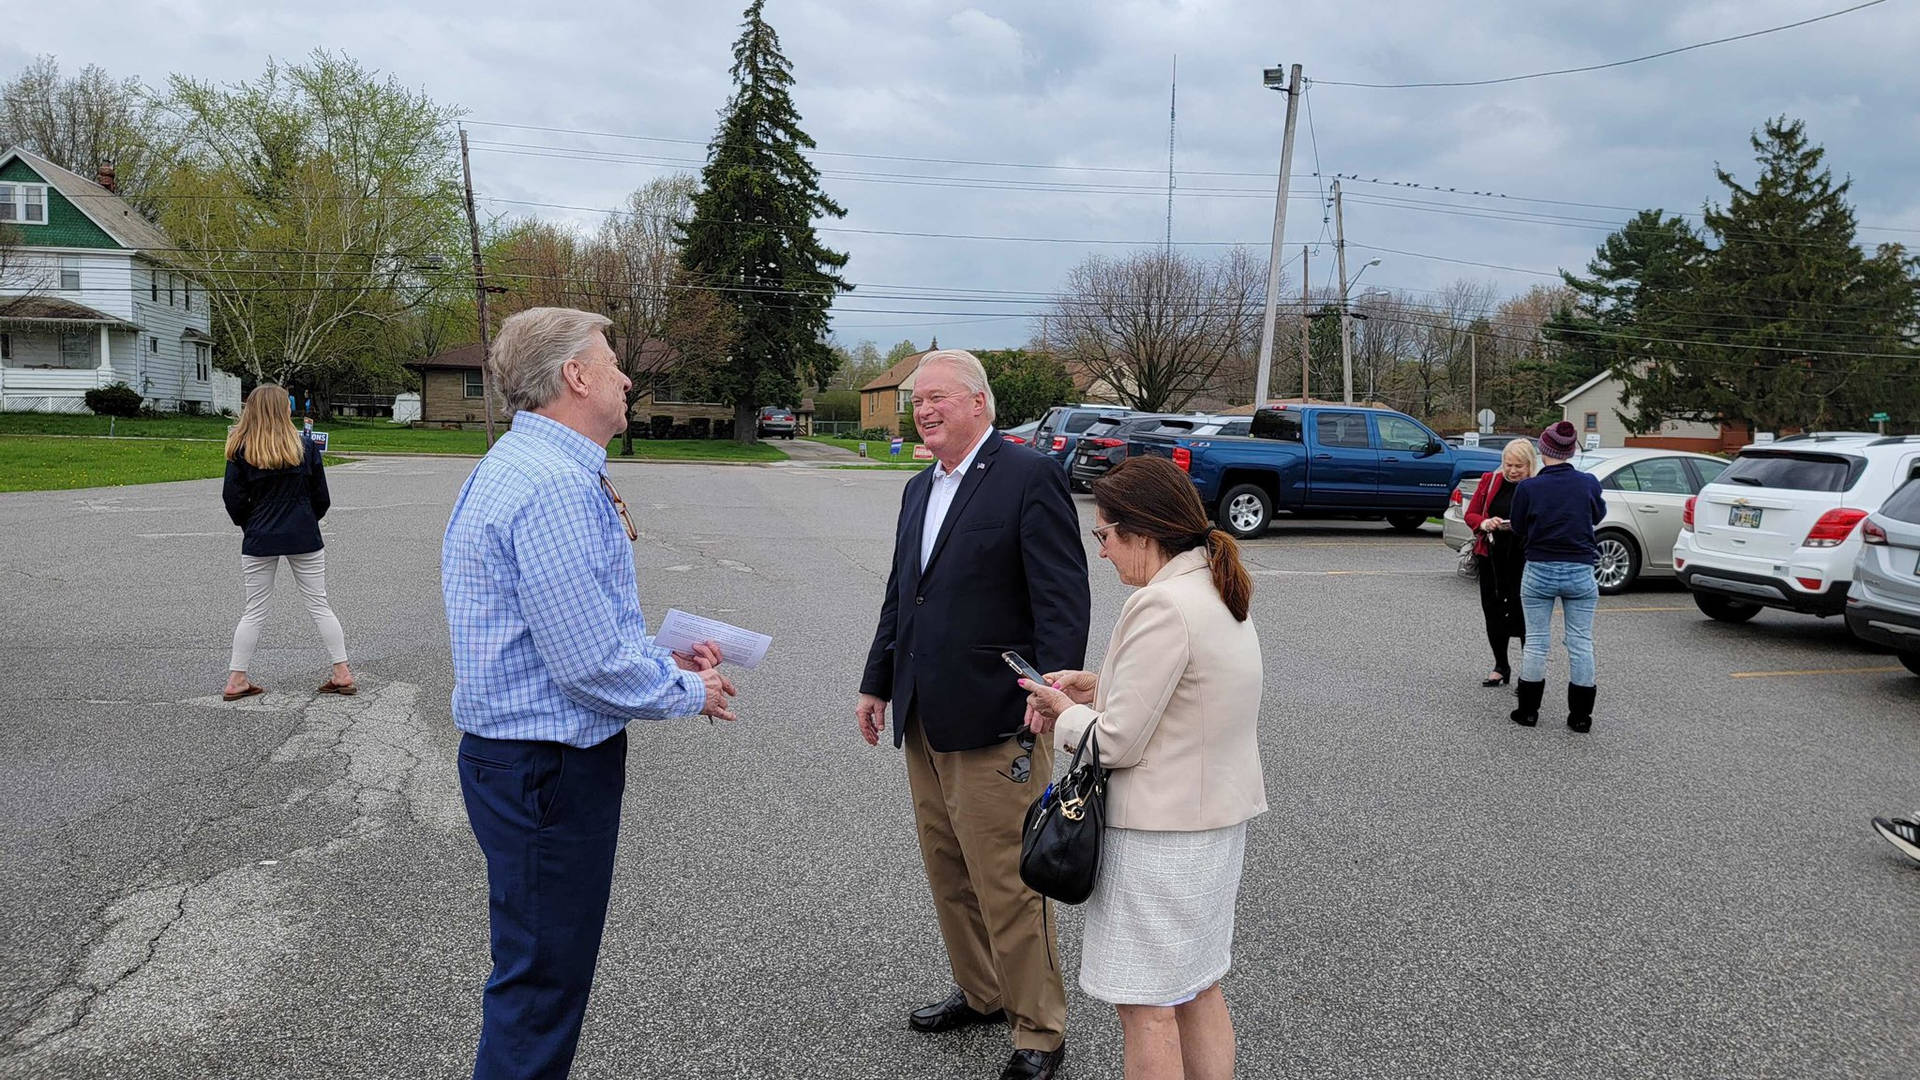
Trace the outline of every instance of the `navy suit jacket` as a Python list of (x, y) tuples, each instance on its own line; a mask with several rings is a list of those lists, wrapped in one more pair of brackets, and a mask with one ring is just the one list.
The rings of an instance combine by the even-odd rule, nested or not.
[(1090, 587), (1078, 516), (1061, 465), (1028, 447), (1007, 443), (995, 429), (989, 433), (953, 498), (924, 571), (920, 565), (923, 528), (931, 488), (932, 466), (914, 475), (907, 483), (898, 520), (894, 558), (879, 621), (861, 684), (861, 692), (891, 701), (894, 745), (902, 745), (906, 717), (916, 714), (934, 751), (972, 750), (1005, 740), (1022, 726), (1026, 696), (1000, 652), (1016, 650), (1043, 672), (1083, 668), (1090, 617)]

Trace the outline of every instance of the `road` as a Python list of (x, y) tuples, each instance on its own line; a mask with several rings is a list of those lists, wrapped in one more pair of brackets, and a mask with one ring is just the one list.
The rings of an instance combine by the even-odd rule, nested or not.
[[(1272, 809), (1252, 826), (1230, 997), (1247, 1077), (1910, 1077), (1920, 1054), (1920, 872), (1871, 833), (1868, 817), (1920, 805), (1920, 682), (1826, 622), (1769, 612), (1739, 628), (1709, 622), (1670, 584), (1603, 600), (1596, 628), (1602, 684), (1594, 733), (1573, 737), (1550, 711), (1535, 731), (1505, 721), (1510, 695), (1477, 685), (1487, 667), (1473, 583), (1456, 578), (1436, 533), (1400, 538), (1373, 524), (1287, 527), (1247, 546), (1268, 673), (1261, 735)], [(391, 457), (331, 469), (335, 506), (326, 523), (330, 588), (365, 692), (348, 700), (313, 695), (326, 667), (290, 583), (283, 581), (253, 674), (269, 694), (237, 705), (216, 697), (240, 597), (236, 533), (219, 508), (217, 481), (0, 496), (0, 655), (10, 747), (0, 770), (0, 1077), (455, 1077), (469, 1068), (486, 957), (484, 870), (459, 802), (437, 558), (445, 516), (471, 461)], [(774, 634), (768, 665), (741, 675), (740, 722), (635, 724), (616, 893), (576, 1077), (970, 1077), (995, 1076), (1007, 1050), (997, 1031), (929, 1038), (907, 1031), (903, 1013), (947, 988), (898, 754), (858, 741), (852, 703), (886, 568), (903, 472), (616, 463), (611, 472), (642, 527), (635, 557), (649, 617), (677, 605)], [(1119, 1031), (1109, 1009), (1071, 990), (1070, 1059), (1075, 1077), (1119, 1076)], [(1094, 559), (1095, 665), (1126, 589)], [(1059, 910), (1063, 964), (1077, 966), (1078, 912)]]

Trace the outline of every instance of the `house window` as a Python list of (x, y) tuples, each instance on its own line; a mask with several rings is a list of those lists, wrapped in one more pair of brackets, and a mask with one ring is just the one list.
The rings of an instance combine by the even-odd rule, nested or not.
[(476, 369), (464, 372), (464, 397), (468, 399), (478, 399), (484, 397), (484, 384), (482, 371)]
[(897, 405), (896, 412), (901, 413), (907, 413), (912, 411), (911, 396), (911, 391), (903, 389), (897, 391)]
[(203, 382), (210, 381), (210, 345), (197, 343), (193, 346), (195, 357), (196, 380)]
[(65, 368), (90, 369), (96, 366), (95, 346), (96, 334), (84, 331), (61, 333), (60, 340), (60, 366)]
[(149, 337), (149, 350), (150, 354), (158, 355), (159, 350), (159, 341), (157, 337)]
[(184, 309), (188, 311), (192, 311), (192, 303), (191, 280), (188, 279), (183, 282), (183, 299)]
[(175, 282), (173, 274), (167, 274), (167, 286), (168, 302), (170, 307), (174, 306), (175, 302)]
[(1584, 430), (1587, 432), (1598, 432), (1598, 412), (1586, 412), (1584, 415)]
[(156, 271), (149, 271), (150, 301), (157, 303), (158, 298), (159, 280), (160, 274)]
[(61, 256), (59, 260), (59, 287), (61, 291), (74, 292), (79, 291), (81, 287), (81, 277), (79, 259), (75, 256)]
[(693, 385), (683, 377), (676, 377), (671, 374), (656, 375), (654, 382), (653, 399), (656, 404), (716, 404), (699, 400), (700, 388)]
[(7, 360), (12, 358), (11, 339), (11, 335), (7, 333), (0, 333), (0, 360)]
[(0, 184), (0, 222), (14, 222), (22, 224), (46, 224), (46, 186), (42, 184), (10, 184)]

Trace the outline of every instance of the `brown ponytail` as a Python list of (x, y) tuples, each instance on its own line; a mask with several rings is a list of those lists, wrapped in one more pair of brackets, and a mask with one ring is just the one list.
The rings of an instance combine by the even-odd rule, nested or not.
[(1238, 544), (1231, 536), (1210, 523), (1189, 477), (1167, 459), (1155, 457), (1129, 457), (1092, 484), (1093, 495), (1103, 517), (1120, 532), (1152, 538), (1168, 557), (1203, 547), (1214, 585), (1236, 622), (1247, 620), (1252, 592), (1251, 578), (1241, 561)]

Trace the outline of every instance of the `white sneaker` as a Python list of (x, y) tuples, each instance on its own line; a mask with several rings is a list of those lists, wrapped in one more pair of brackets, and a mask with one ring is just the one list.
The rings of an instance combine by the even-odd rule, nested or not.
[(1874, 817), (1872, 823), (1874, 828), (1884, 838), (1891, 843), (1910, 859), (1920, 862), (1920, 823), (1912, 819)]

